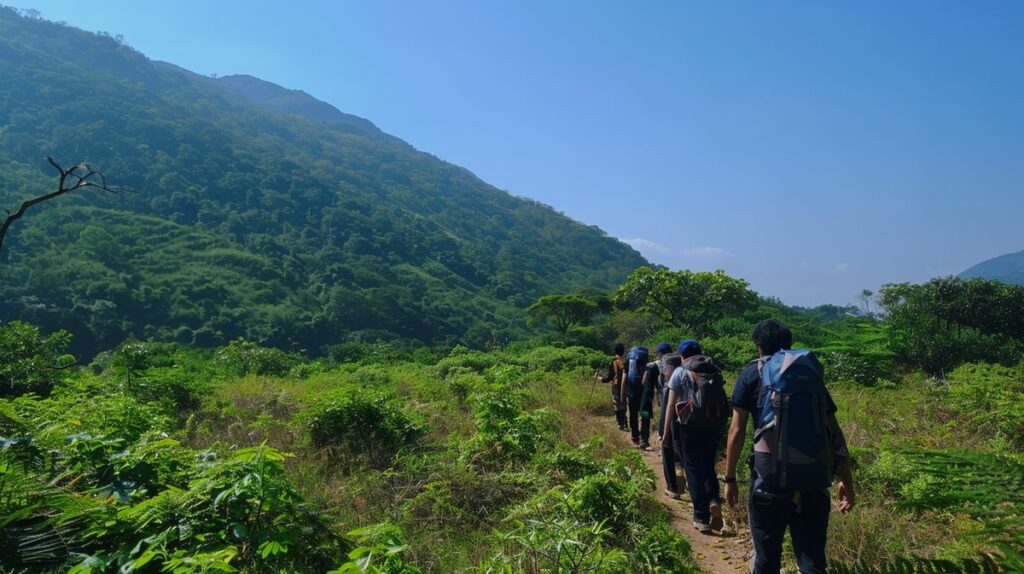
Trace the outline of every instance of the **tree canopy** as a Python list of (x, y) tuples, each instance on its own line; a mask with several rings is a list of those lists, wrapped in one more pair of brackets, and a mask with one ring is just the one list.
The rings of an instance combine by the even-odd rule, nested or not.
[(613, 296), (615, 303), (620, 306), (634, 308), (640, 311), (652, 314), (670, 326), (686, 327), (700, 335), (705, 334), (713, 322), (720, 319), (737, 316), (757, 308), (759, 304), (759, 297), (744, 280), (731, 277), (721, 270), (710, 272), (696, 272), (688, 270), (673, 271), (663, 268), (655, 270), (645, 266), (635, 270)]

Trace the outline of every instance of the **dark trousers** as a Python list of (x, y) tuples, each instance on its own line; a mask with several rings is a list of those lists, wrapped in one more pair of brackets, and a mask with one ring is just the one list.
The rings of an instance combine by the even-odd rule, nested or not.
[(826, 570), (825, 550), (830, 508), (829, 491), (803, 491), (796, 499), (793, 492), (773, 493), (758, 487), (756, 479), (751, 484), (748, 506), (749, 519), (755, 554), (752, 574), (776, 574), (780, 573), (783, 539), (788, 526), (800, 574), (824, 574)]
[(621, 383), (613, 383), (611, 390), (613, 407), (618, 425), (620, 429), (626, 428), (627, 424), (627, 407), (625, 402), (621, 400)]
[[(649, 444), (650, 433), (651, 409), (651, 400), (644, 401), (644, 394), (641, 390), (640, 392), (630, 392), (627, 397), (628, 409), (629, 425), (634, 443)], [(645, 410), (641, 411), (642, 404)]]
[(661, 450), (663, 471), (666, 481), (667, 489), (675, 493), (679, 493), (676, 471), (676, 458), (674, 445), (668, 444), (663, 444)]
[(710, 503), (721, 504), (718, 479), (715, 469), (718, 445), (722, 429), (701, 429), (678, 426), (672, 430), (677, 436), (678, 448), (681, 453), (686, 476), (687, 487), (694, 509), (694, 520), (698, 522), (709, 523), (711, 519), (710, 510)]

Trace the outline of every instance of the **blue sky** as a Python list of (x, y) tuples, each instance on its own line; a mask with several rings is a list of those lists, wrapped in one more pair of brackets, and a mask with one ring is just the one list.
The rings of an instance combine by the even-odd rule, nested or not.
[(516, 195), (534, 198), (634, 245), (651, 260), (675, 268), (722, 269), (791, 304), (851, 303), (860, 289), (957, 273), (983, 259), (1024, 248), (1020, 222), (1024, 205), (1024, 2), (959, 2), (641, 2), (318, 1), (262, 2), (219, 1), (7, 0), (79, 27), (119, 34), (143, 53), (206, 74), (248, 73), (321, 98)]

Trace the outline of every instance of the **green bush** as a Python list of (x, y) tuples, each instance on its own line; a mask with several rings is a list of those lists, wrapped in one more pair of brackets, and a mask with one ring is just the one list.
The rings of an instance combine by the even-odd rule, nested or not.
[(541, 448), (552, 445), (556, 428), (557, 413), (549, 409), (523, 410), (519, 397), (513, 390), (504, 388), (477, 395), (474, 418), (475, 428), (472, 437), (463, 443), (463, 459), (471, 463), (484, 466), (501, 466), (528, 462)]
[(66, 378), (66, 368), (74, 363), (74, 358), (64, 353), (70, 343), (71, 335), (64, 331), (58, 331), (47, 336), (42, 335), (37, 327), (17, 321), (0, 324), (0, 396), (16, 396), (28, 393), (45, 395)]
[(1024, 362), (1014, 368), (981, 363), (963, 365), (949, 374), (949, 405), (965, 416), (984, 433), (993, 437), (1006, 452), (1018, 454), (1024, 453)]
[(384, 466), (390, 463), (395, 454), (411, 447), (425, 430), (421, 423), (401, 409), (395, 400), (386, 395), (367, 390), (345, 392), (339, 396), (328, 398), (310, 409), (303, 415), (313, 446), (320, 448), (331, 447), (339, 449), (348, 456), (367, 459), (374, 466)]
[(749, 362), (757, 358), (757, 351), (749, 336), (742, 337), (738, 336), (726, 336), (714, 338), (706, 338), (700, 341), (705, 354), (711, 357), (721, 364), (726, 371), (738, 371), (745, 367)]
[(279, 349), (260, 346), (256, 343), (239, 338), (218, 350), (216, 355), (219, 362), (236, 375), (267, 375), (282, 376), (287, 374), (291, 368), (301, 363), (302, 359), (297, 355), (284, 352)]

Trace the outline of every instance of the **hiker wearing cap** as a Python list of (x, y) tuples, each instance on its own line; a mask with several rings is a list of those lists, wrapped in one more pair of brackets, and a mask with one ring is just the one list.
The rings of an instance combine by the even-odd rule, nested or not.
[(672, 418), (665, 415), (671, 409), (666, 406), (669, 396), (668, 382), (674, 372), (681, 364), (682, 359), (680, 354), (674, 352), (671, 345), (667, 343), (660, 343), (657, 348), (658, 359), (655, 363), (660, 370), (657, 374), (659, 399), (659, 420), (656, 428), (660, 438), (662, 466), (666, 484), (666, 494), (676, 500), (680, 499), (680, 494), (676, 472), (676, 466), (678, 458), (675, 453), (675, 447), (670, 436), (666, 434), (666, 420)]
[(626, 410), (625, 365), (624, 359), (625, 347), (623, 343), (617, 343), (614, 348), (615, 355), (610, 362), (608, 368), (606, 375), (600, 378), (601, 382), (606, 384), (611, 382), (611, 388), (612, 402), (615, 415), (619, 430), (627, 430)]
[(683, 359), (680, 368), (676, 369), (669, 381), (669, 397), (668, 404), (673, 406), (677, 424), (672, 428), (677, 453), (681, 456), (686, 475), (687, 488), (694, 508), (693, 514), (694, 526), (700, 533), (708, 534), (723, 528), (719, 485), (715, 467), (718, 446), (722, 432), (729, 415), (728, 402), (724, 387), (725, 382), (720, 369), (704, 354), (700, 345), (696, 340), (690, 339), (680, 343), (678, 350)]
[(747, 419), (752, 419), (754, 431), (753, 453), (748, 462), (751, 468), (748, 513), (755, 558), (751, 570), (755, 574), (777, 574), (781, 568), (782, 542), (788, 527), (801, 574), (825, 573), (826, 569), (826, 536), (830, 512), (829, 486), (837, 475), (839, 480), (839, 511), (844, 513), (853, 508), (855, 500), (851, 469), (844, 436), (835, 418), (836, 406), (825, 387), (822, 366), (810, 351), (791, 349), (793, 337), (788, 327), (778, 319), (768, 319), (755, 326), (752, 337), (760, 357), (748, 365), (737, 379), (732, 398), (733, 420), (729, 431), (726, 461), (725, 496), (732, 507), (738, 500), (736, 469), (745, 439)]

